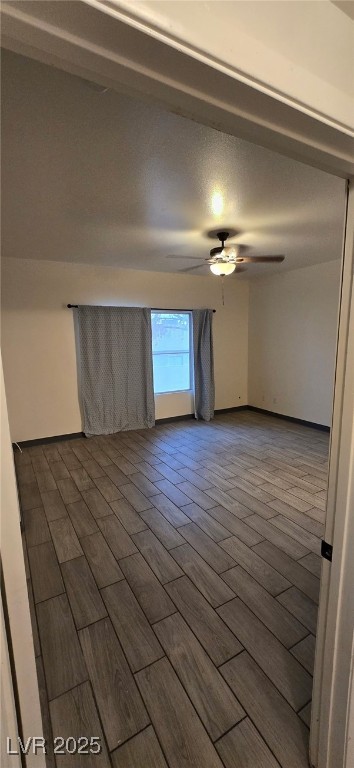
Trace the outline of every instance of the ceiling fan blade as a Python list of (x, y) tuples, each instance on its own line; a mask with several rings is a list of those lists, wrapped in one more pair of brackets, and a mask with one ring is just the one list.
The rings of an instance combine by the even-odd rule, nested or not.
[(196, 257), (184, 255), (180, 254), (182, 255), (166, 255), (166, 257), (164, 258), (170, 259), (189, 260), (196, 260), (200, 261), (203, 260), (203, 257)]
[(283, 255), (270, 255), (268, 256), (253, 256), (237, 257), (236, 262), (239, 263), (266, 263), (283, 262), (285, 258)]
[(195, 270), (200, 269), (206, 265), (203, 264), (199, 264), (201, 265), (197, 265), (190, 267), (178, 270), (180, 272), (189, 272)]

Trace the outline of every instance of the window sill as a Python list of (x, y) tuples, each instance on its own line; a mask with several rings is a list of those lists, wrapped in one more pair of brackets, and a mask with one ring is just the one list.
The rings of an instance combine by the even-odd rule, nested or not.
[(188, 390), (175, 390), (158, 393), (154, 393), (154, 397), (162, 397), (167, 395), (171, 395), (188, 394), (193, 395), (195, 390), (191, 389), (186, 389)]

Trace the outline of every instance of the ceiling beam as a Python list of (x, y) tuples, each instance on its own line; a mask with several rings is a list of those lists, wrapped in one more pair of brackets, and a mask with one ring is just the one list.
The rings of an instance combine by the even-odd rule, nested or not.
[(253, 142), (346, 179), (354, 175), (354, 139), (348, 132), (327, 123), (259, 89), (259, 85), (216, 63), (212, 56), (195, 57), (195, 51), (186, 44), (178, 50), (146, 23), (137, 24), (123, 7), (113, 13), (104, 2), (53, 2), (2, 2), (2, 43), (4, 47), (106, 86), (157, 102), (172, 111), (227, 133)]

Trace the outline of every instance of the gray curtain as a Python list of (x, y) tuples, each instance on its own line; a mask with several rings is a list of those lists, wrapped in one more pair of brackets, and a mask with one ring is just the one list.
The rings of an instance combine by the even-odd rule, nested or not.
[(194, 372), (195, 418), (207, 421), (213, 418), (214, 414), (215, 389), (214, 380), (212, 324), (213, 312), (211, 309), (201, 309), (192, 311), (193, 321)]
[(86, 435), (110, 434), (124, 430), (140, 429), (153, 426), (155, 422), (152, 358), (151, 310), (146, 308), (79, 306), (77, 311), (79, 355), (79, 384), (83, 417), (83, 430)]

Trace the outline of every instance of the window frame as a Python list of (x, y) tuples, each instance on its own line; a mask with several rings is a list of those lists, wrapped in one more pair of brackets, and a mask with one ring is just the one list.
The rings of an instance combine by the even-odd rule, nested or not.
[(182, 393), (194, 393), (193, 346), (193, 338), (192, 329), (193, 325), (192, 310), (186, 310), (164, 309), (162, 310), (151, 310), (151, 315), (163, 315), (167, 314), (184, 315), (189, 315), (189, 350), (185, 351), (157, 352), (155, 354), (152, 350), (152, 362), (154, 359), (154, 355), (174, 355), (189, 354), (189, 387), (185, 389), (170, 390), (166, 390), (162, 392), (154, 392), (154, 396), (175, 395)]

